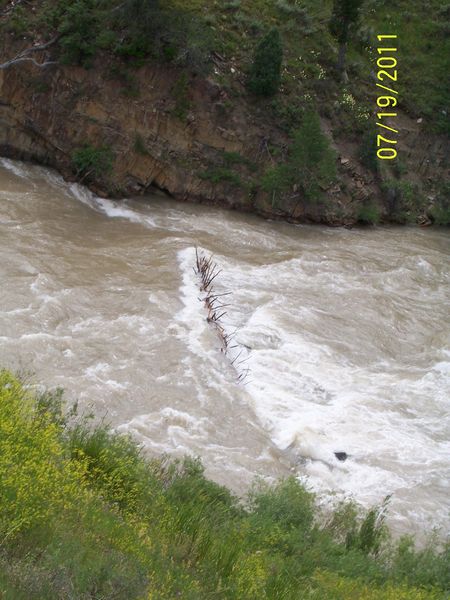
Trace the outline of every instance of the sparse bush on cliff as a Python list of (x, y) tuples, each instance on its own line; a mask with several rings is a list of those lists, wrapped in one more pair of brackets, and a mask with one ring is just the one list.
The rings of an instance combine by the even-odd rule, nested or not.
[(357, 220), (364, 224), (372, 225), (377, 224), (380, 220), (380, 211), (377, 205), (372, 202), (367, 203), (363, 203), (359, 208), (357, 214)]
[(383, 182), (381, 188), (385, 195), (386, 204), (391, 218), (400, 223), (406, 223), (414, 220), (414, 215), (422, 204), (423, 200), (420, 195), (418, 186), (406, 180), (388, 179)]
[(378, 174), (380, 166), (380, 161), (377, 156), (377, 132), (375, 126), (368, 127), (362, 136), (360, 144), (359, 155), (362, 164), (373, 172)]
[(186, 72), (182, 72), (173, 86), (171, 92), (176, 105), (173, 110), (173, 114), (181, 120), (185, 121), (191, 106), (191, 102), (189, 96), (189, 77)]
[(440, 225), (450, 225), (450, 183), (445, 181), (440, 187), (434, 204), (430, 211), (432, 217), (435, 224)]
[(277, 92), (280, 84), (281, 76), (281, 69), (283, 54), (281, 39), (278, 29), (273, 28), (260, 42), (256, 50), (251, 68), (249, 74), (247, 84), (249, 90), (254, 94), (260, 96), (272, 96)]
[(133, 148), (136, 153), (141, 155), (144, 156), (148, 156), (149, 154), (146, 144), (144, 139), (140, 133), (136, 133), (135, 136), (134, 141)]
[(238, 174), (234, 172), (230, 169), (225, 167), (213, 167), (201, 173), (200, 172), (199, 177), (204, 180), (211, 181), (214, 185), (222, 182), (226, 182), (237, 187), (241, 187), (242, 183), (241, 179)]
[(228, 152), (224, 151), (216, 159), (216, 164), (211, 164), (206, 170), (199, 173), (199, 177), (204, 180), (210, 181), (214, 184), (227, 183), (237, 188), (247, 189), (250, 195), (254, 192), (256, 183), (253, 178), (253, 174), (256, 169), (256, 165), (250, 160), (237, 152)]
[(107, 176), (111, 173), (113, 165), (113, 154), (110, 148), (106, 146), (96, 147), (88, 144), (74, 151), (72, 155), (72, 162), (78, 176), (84, 180), (95, 177), (103, 177)]

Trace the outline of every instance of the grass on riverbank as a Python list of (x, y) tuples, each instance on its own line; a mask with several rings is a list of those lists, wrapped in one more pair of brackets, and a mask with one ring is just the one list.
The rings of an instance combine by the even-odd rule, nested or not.
[(271, 487), (260, 483), (243, 503), (226, 489), (204, 478), (199, 462), (189, 459), (182, 462), (144, 459), (131, 439), (114, 434), (104, 427), (89, 428), (85, 422), (65, 419), (60, 393), (33, 395), (13, 374), (0, 370), (0, 596), (6, 600), (107, 599), (210, 599), (413, 600), (435, 600), (448, 598), (450, 545), (438, 550), (432, 542), (419, 552), (408, 537), (395, 543), (390, 540), (380, 512), (375, 509), (362, 516), (348, 503), (326, 517), (316, 508), (314, 496), (292, 478)]

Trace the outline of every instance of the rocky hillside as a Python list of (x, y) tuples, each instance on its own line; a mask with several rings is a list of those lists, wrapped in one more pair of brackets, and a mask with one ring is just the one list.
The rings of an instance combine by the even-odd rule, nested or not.
[[(410, 222), (447, 224), (450, 220), (450, 201), (448, 179), (448, 89), (442, 84), (448, 68), (448, 7), (434, 1), (424, 10), (411, 2), (398, 1), (395, 10), (388, 2), (365, 0), (347, 48), (347, 83), (336, 71), (337, 43), (329, 31), (332, 3), (263, 0), (218, 2), (172, 0), (162, 9), (153, 1), (56, 0), (2, 1), (1, 6), (0, 79), (0, 155), (34, 160), (56, 167), (68, 178), (77, 178), (98, 193), (117, 196), (143, 194), (155, 186), (182, 200), (220, 205), (293, 221), (351, 225), (357, 222)], [(393, 32), (398, 36), (399, 105), (395, 125), (399, 132), (395, 161), (376, 158), (376, 48), (376, 34)], [(265, 98), (251, 93), (247, 83), (256, 47), (274, 26), (280, 34), (283, 50), (281, 78), (277, 93)], [(329, 169), (320, 168), (325, 155)]]

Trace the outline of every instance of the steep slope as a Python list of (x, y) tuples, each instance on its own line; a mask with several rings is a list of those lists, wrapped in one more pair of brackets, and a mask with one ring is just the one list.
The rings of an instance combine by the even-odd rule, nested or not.
[[(31, 159), (55, 166), (68, 177), (77, 177), (103, 195), (144, 194), (153, 184), (179, 199), (220, 205), (289, 220), (345, 224), (383, 220), (398, 222), (449, 222), (447, 116), (443, 107), (449, 94), (439, 80), (445, 70), (448, 38), (439, 20), (443, 9), (435, 2), (428, 12), (426, 31), (420, 6), (405, 16), (401, 6), (392, 9), (382, 3), (365, 2), (361, 28), (348, 52), (349, 85), (343, 86), (332, 72), (337, 50), (326, 26), (331, 12), (330, 2), (315, 8), (312, 2), (295, 3), (254, 0), (250, 2), (207, 3), (199, 0), (178, 6), (175, 0), (167, 11), (182, 23), (169, 28), (164, 20), (158, 24), (158, 33), (152, 32), (152, 44), (147, 46), (133, 29), (111, 16), (115, 10), (86, 0), (70, 3), (34, 1), (28, 4), (3, 2), (1, 60), (6, 60), (59, 31), (59, 41), (33, 57), (57, 63), (42, 69), (26, 61), (0, 71), (0, 152), (5, 155)], [(387, 29), (399, 31), (401, 76), (398, 126), (398, 158), (394, 161), (379, 161), (375, 156), (376, 89), (373, 68), (375, 32)], [(289, 162), (298, 129), (316, 110), (330, 147), (336, 151), (336, 176), (321, 183), (318, 197), (307, 198), (303, 184), (267, 183), (276, 166)], [(249, 95), (245, 83), (254, 48), (266, 30), (275, 24), (280, 30), (285, 48), (280, 92), (274, 98), (262, 99)], [(429, 61), (410, 59), (411, 36), (428, 33)], [(88, 24), (75, 12), (78, 8), (92, 20)], [(419, 77), (415, 79), (407, 69), (417, 67)]]

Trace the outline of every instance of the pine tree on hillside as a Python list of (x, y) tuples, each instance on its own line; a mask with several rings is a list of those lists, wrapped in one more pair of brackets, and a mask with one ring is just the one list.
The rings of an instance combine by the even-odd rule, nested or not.
[(272, 96), (277, 92), (280, 84), (281, 76), (281, 69), (283, 53), (281, 38), (278, 30), (274, 28), (266, 34), (257, 47), (247, 83), (248, 88), (253, 94), (261, 96)]
[(338, 56), (337, 69), (344, 81), (348, 80), (345, 66), (347, 45), (350, 37), (351, 32), (355, 29), (358, 22), (359, 12), (364, 0), (334, 0), (332, 16), (329, 23), (329, 27), (331, 34), (337, 39), (339, 46), (339, 52)]

